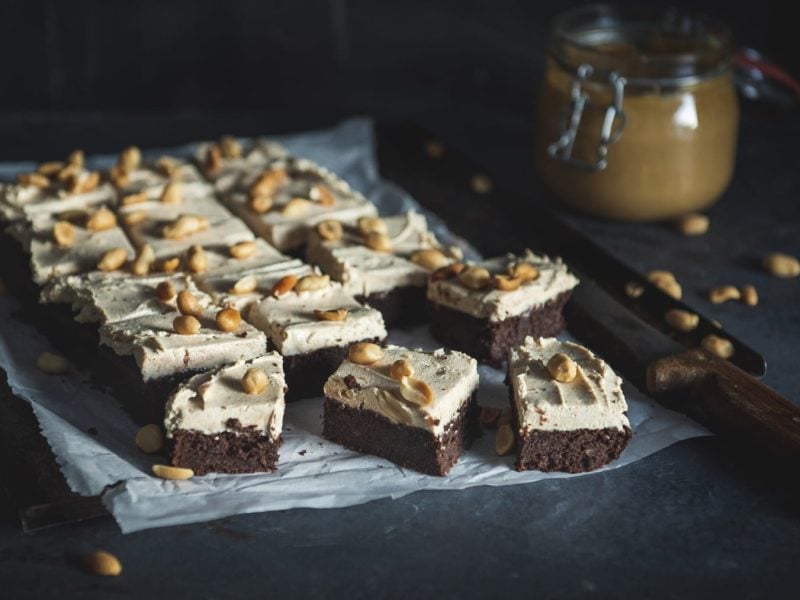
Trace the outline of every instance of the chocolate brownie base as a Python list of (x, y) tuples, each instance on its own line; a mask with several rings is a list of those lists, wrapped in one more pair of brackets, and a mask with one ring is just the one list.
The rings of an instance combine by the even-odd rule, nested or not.
[(270, 437), (251, 430), (241, 429), (235, 433), (226, 431), (211, 435), (194, 431), (180, 430), (175, 431), (169, 445), (169, 459), (171, 465), (192, 469), (196, 476), (214, 472), (235, 474), (261, 472), (272, 472), (276, 471), (282, 437), (273, 441)]
[(163, 419), (166, 402), (174, 389), (194, 375), (204, 371), (203, 369), (190, 369), (153, 380), (143, 381), (136, 360), (131, 356), (119, 356), (106, 346), (101, 346), (96, 352), (95, 364), (91, 370), (91, 379), (94, 384), (109, 390), (135, 422), (139, 424), (160, 423)]
[(462, 454), (480, 434), (478, 415), (479, 410), (474, 392), (463, 404), (456, 416), (447, 426), (441, 436), (437, 437), (430, 432), (419, 428), (397, 424), (373, 411), (353, 408), (330, 398), (325, 398), (324, 409), (323, 437), (352, 450), (385, 458), (401, 466), (427, 474), (441, 476), (446, 475)]
[(512, 426), (517, 435), (515, 441), (518, 457), (514, 467), (519, 471), (532, 470), (577, 473), (592, 471), (618, 458), (631, 439), (631, 430), (626, 427), (621, 431), (613, 428), (595, 429), (580, 429), (569, 431), (548, 431), (536, 430), (525, 433), (520, 432), (519, 417), (516, 404), (513, 399), (513, 391), (509, 391), (511, 395)]
[(526, 336), (539, 337), (553, 337), (567, 326), (561, 310), (572, 295), (569, 291), (561, 294), (544, 304), (519, 315), (509, 317), (501, 321), (492, 321), (478, 318), (432, 302), (428, 303), (431, 332), (441, 343), (453, 349), (464, 352), (483, 362), (498, 366), (506, 360), (507, 352), (511, 347), (522, 344)]
[[(309, 353), (283, 357), (284, 372), (288, 389), (286, 396), (286, 402), (294, 401), (306, 398), (321, 397), (323, 393), (323, 387), (326, 380), (340, 365), (346, 357), (349, 346), (323, 348)], [(379, 340), (373, 339), (367, 341), (379, 343)]]
[(425, 287), (403, 286), (389, 291), (356, 296), (357, 301), (364, 303), (381, 312), (385, 323), (387, 327), (404, 327), (422, 324), (426, 321), (427, 313), (426, 308)]

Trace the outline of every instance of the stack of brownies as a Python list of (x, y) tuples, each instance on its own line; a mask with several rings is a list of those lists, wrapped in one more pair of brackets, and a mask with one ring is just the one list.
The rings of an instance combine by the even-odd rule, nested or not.
[[(171, 464), (201, 475), (210, 472), (239, 473), (276, 470), (286, 400), (324, 396), (324, 436), (351, 449), (384, 457), (402, 466), (444, 476), (480, 432), (477, 361), (498, 365), (508, 361), (512, 402), (501, 429), (518, 449), (518, 469), (590, 470), (618, 457), (631, 435), (617, 376), (587, 349), (549, 339), (565, 326), (561, 310), (578, 281), (561, 261), (527, 252), (466, 264), (458, 248), (444, 247), (428, 228), (425, 217), (414, 212), (381, 217), (373, 204), (332, 172), (265, 139), (243, 142), (227, 136), (201, 145), (192, 159), (143, 155), (133, 146), (122, 151), (113, 167), (104, 172), (86, 169), (83, 153), (76, 150), (63, 161), (46, 162), (0, 189), (0, 218), (5, 222), (3, 276), (41, 327), (74, 360), (87, 363), (96, 379), (109, 387), (139, 423), (163, 423)], [(387, 327), (426, 323), (446, 349), (428, 352), (386, 345)]]

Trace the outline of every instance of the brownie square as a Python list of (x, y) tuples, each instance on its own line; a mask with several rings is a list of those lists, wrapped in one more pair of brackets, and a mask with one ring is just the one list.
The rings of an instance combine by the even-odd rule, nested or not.
[(429, 282), (427, 296), (429, 302), (431, 330), (434, 336), (445, 345), (465, 352), (484, 362), (498, 366), (504, 361), (510, 348), (521, 343), (528, 336), (538, 337), (555, 335), (566, 326), (562, 310), (578, 281), (560, 260), (536, 255), (528, 250), (518, 257), (511, 254), (464, 266), (446, 267), (433, 273)]
[[(627, 406), (621, 387), (621, 380), (606, 363), (580, 345), (551, 338), (536, 339), (527, 338), (523, 345), (510, 350), (508, 362), (508, 376), (513, 428), (518, 457), (516, 463), (517, 470), (560, 471), (574, 473), (594, 470), (618, 458), (631, 439), (631, 429), (626, 414)], [(565, 355), (576, 364), (576, 373), (573, 381), (563, 382), (555, 380), (546, 366), (555, 354)]]
[[(459, 352), (439, 350), (434, 352), (413, 351), (396, 346), (388, 346), (383, 351), (383, 356), (374, 363), (365, 366), (346, 359), (326, 383), (323, 425), (323, 437), (353, 450), (385, 458), (401, 466), (431, 475), (444, 476), (449, 472), (464, 451), (480, 433), (476, 392), (478, 383), (477, 364), (475, 360)], [(392, 365), (398, 361), (405, 361), (414, 373), (401, 381), (391, 376)], [(431, 391), (426, 401), (406, 391), (421, 383)]]

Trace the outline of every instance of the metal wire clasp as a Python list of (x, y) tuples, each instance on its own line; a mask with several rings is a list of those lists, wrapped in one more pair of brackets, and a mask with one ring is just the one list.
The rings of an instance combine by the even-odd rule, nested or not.
[(583, 64), (578, 67), (572, 84), (569, 111), (564, 121), (560, 138), (547, 147), (547, 154), (551, 157), (575, 167), (592, 172), (603, 171), (607, 166), (607, 158), (608, 146), (618, 140), (626, 124), (626, 116), (623, 110), (623, 102), (625, 79), (613, 71), (609, 75), (608, 80), (613, 92), (612, 103), (606, 107), (601, 129), (596, 159), (593, 163), (571, 157), (584, 109), (589, 102), (588, 96), (583, 89), (584, 82), (593, 72), (593, 67), (587, 64)]

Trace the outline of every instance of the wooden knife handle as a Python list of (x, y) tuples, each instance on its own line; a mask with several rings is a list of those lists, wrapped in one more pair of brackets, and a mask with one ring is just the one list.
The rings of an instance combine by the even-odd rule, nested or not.
[(654, 361), (647, 369), (647, 387), (651, 394), (664, 394), (687, 391), (696, 408), (700, 408), (700, 416), (707, 418), (710, 427), (744, 437), (773, 452), (788, 458), (800, 459), (800, 408), (770, 388), (729, 362), (713, 356), (701, 349), (695, 349)]

